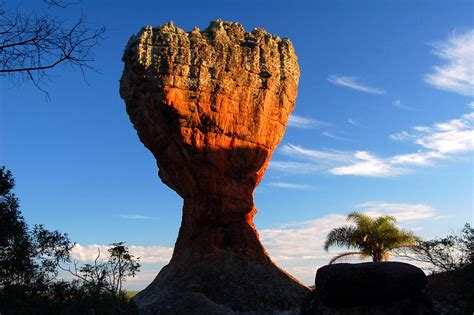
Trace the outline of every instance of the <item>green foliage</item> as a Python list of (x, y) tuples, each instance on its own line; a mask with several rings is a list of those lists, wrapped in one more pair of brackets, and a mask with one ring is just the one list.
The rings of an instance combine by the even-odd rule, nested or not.
[(359, 255), (363, 257), (371, 257), (374, 262), (378, 262), (388, 260), (389, 252), (397, 248), (413, 245), (420, 239), (411, 232), (401, 229), (395, 225), (396, 219), (392, 216), (381, 216), (376, 218), (372, 218), (364, 214), (357, 212), (353, 212), (348, 215), (347, 220), (355, 224), (332, 229), (328, 234), (323, 248), (328, 251), (331, 246), (342, 246), (358, 250), (354, 252), (347, 252), (337, 256), (331, 260), (330, 264), (343, 257), (351, 255)]
[[(137, 308), (122, 289), (122, 285), (126, 277), (134, 277), (140, 268), (139, 259), (130, 254), (127, 246), (122, 242), (112, 244), (109, 250), (109, 258), (104, 262), (99, 262), (100, 251), (94, 264), (86, 264), (79, 266), (74, 261), (74, 273), (70, 268), (66, 269), (64, 265), (71, 265), (71, 250), (75, 244), (71, 243), (67, 235), (56, 231), (49, 231), (42, 225), (36, 225), (30, 231), (19, 209), (19, 200), (12, 191), (15, 183), (12, 173), (0, 166), (0, 314), (137, 314)], [(71, 281), (65, 281), (57, 278), (60, 270), (71, 272), (76, 278)]]
[(135, 257), (129, 253), (129, 249), (124, 242), (110, 244), (112, 245), (108, 250), (109, 256), (107, 261), (102, 262), (100, 249), (98, 247), (98, 254), (93, 263), (88, 263), (78, 267), (76, 261), (74, 264), (74, 271), (70, 268), (66, 269), (62, 266), (61, 268), (76, 277), (82, 280), (83, 286), (92, 292), (100, 293), (103, 292), (107, 292), (116, 295), (123, 293), (122, 286), (127, 277), (134, 277), (139, 270), (140, 270), (139, 257)]
[(48, 231), (41, 225), (35, 225), (32, 231), (29, 231), (21, 212), (19, 209), (19, 203), (18, 199), (12, 191), (15, 184), (14, 179), (10, 171), (6, 170), (4, 166), (0, 170), (0, 285), (6, 285), (13, 284), (24, 285), (39, 282), (45, 283), (52, 280), (57, 274), (57, 270), (59, 262), (65, 262), (69, 261), (69, 252), (73, 245), (69, 241), (67, 234), (62, 234), (57, 231)]
[(398, 256), (427, 264), (433, 273), (442, 272), (453, 271), (472, 267), (474, 263), (474, 230), (469, 223), (466, 223), (459, 233), (446, 236), (447, 237), (428, 240), (418, 241), (416, 245), (406, 249), (401, 249), (397, 251)]
[(0, 170), (0, 286), (8, 283), (21, 281), (24, 278), (30, 277), (31, 263), (28, 259), (24, 259), (28, 256), (29, 245), (27, 227), (19, 209), (19, 203), (18, 199), (12, 191), (15, 184), (14, 179), (10, 171), (6, 170), (5, 167), (1, 167)]
[(0, 310), (1, 314), (12, 314), (16, 315), (23, 314), (86, 314), (138, 314), (138, 310), (135, 304), (122, 291), (118, 295), (107, 292), (92, 292), (82, 285), (81, 281), (67, 281), (59, 280), (48, 284), (12, 285), (6, 286), (0, 294)]

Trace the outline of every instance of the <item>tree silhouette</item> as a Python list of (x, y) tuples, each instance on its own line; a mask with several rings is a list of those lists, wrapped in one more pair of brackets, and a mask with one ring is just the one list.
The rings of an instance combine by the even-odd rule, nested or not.
[(330, 247), (334, 245), (357, 249), (358, 251), (342, 253), (331, 260), (330, 264), (344, 257), (352, 255), (359, 255), (363, 257), (371, 257), (374, 262), (379, 262), (388, 260), (390, 251), (400, 247), (413, 245), (420, 239), (411, 232), (398, 228), (395, 224), (396, 218), (392, 216), (381, 216), (377, 218), (372, 218), (364, 214), (357, 212), (353, 212), (348, 215), (347, 220), (352, 221), (355, 225), (339, 227), (332, 230), (328, 234), (323, 248), (328, 251)]
[(45, 229), (43, 225), (35, 225), (30, 232), (19, 208), (19, 203), (18, 199), (12, 191), (14, 187), (15, 182), (11, 172), (2, 166), (0, 169), (0, 285), (7, 285), (13, 284), (24, 285), (28, 285), (34, 283), (46, 283), (54, 279), (57, 275), (59, 263), (69, 261), (70, 251), (74, 244), (71, 244), (67, 234), (63, 234), (58, 231), (50, 231)]
[[(19, 208), (19, 201), (13, 192), (15, 181), (10, 171), (1, 165), (0, 170), (0, 314), (133, 314), (137, 312), (135, 305), (128, 298), (122, 289), (122, 285), (127, 277), (134, 277), (140, 268), (139, 259), (130, 254), (127, 246), (123, 242), (111, 244), (106, 262), (99, 261), (100, 251), (94, 263), (86, 263), (78, 267), (78, 261), (71, 262), (72, 249), (76, 245), (70, 241), (67, 234), (48, 230), (42, 225), (36, 225), (30, 230), (27, 225)], [(75, 272), (70, 272), (76, 277), (71, 281), (67, 281), (58, 277), (60, 269), (68, 271), (65, 266), (74, 264)]]
[(474, 262), (474, 228), (467, 222), (459, 233), (448, 235), (442, 238), (437, 238), (429, 240), (421, 240), (417, 242), (415, 246), (411, 246), (407, 248), (401, 248), (396, 250), (397, 256), (423, 263), (429, 267), (433, 273), (453, 271), (473, 266)]
[[(31, 81), (35, 86), (48, 95), (46, 91), (41, 87), (41, 81), (51, 76), (49, 70), (61, 64), (69, 65), (78, 68), (83, 72), (87, 69), (95, 70), (91, 65), (94, 60), (93, 49), (104, 36), (105, 31), (104, 27), (95, 28), (81, 17), (76, 21), (72, 23), (63, 18), (55, 17), (46, 13), (25, 13), (20, 11), (10, 12), (5, 11), (3, 2), (0, 2), (0, 75), (19, 82), (26, 80)], [(50, 7), (65, 8), (71, 4), (58, 0), (43, 0)]]

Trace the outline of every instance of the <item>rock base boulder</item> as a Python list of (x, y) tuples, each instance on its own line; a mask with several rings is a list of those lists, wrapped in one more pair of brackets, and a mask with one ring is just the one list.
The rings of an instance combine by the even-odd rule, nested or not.
[(348, 263), (328, 265), (318, 269), (316, 276), (315, 289), (303, 304), (302, 314), (362, 314), (433, 314), (430, 304), (423, 296), (422, 291), (427, 283), (427, 277), (421, 269), (409, 264), (398, 262), (386, 262), (372, 263), (348, 264)]
[(398, 300), (412, 297), (420, 293), (427, 283), (427, 277), (421, 269), (410, 264), (398, 262), (371, 262), (355, 264), (343, 263), (324, 266), (318, 269), (315, 283), (318, 294), (323, 302), (328, 305), (340, 305), (344, 303), (347, 305), (356, 305)]
[(276, 314), (300, 314), (300, 305), (309, 291), (291, 278), (283, 271), (275, 267), (273, 263), (261, 264), (248, 263), (241, 260), (229, 260), (227, 265), (213, 265), (205, 261), (187, 265), (171, 263), (164, 267), (152, 284), (136, 296), (135, 301), (139, 307), (141, 314)]

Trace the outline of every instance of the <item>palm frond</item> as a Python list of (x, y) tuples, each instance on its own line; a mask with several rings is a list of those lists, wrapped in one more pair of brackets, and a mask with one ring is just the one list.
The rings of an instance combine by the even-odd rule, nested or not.
[(350, 213), (349, 213), (347, 217), (347, 221), (351, 221), (355, 223), (358, 226), (367, 226), (371, 224), (373, 219), (368, 216), (360, 212), (354, 211)]
[(324, 246), (324, 251), (328, 251), (329, 247), (334, 245), (337, 246), (344, 246), (349, 247), (353, 246), (352, 241), (352, 236), (354, 231), (354, 227), (350, 226), (344, 226), (342, 227), (336, 228), (330, 231), (326, 238), (326, 240)]
[(333, 264), (335, 261), (347, 256), (355, 255), (359, 255), (363, 257), (367, 257), (368, 255), (366, 253), (360, 252), (346, 252), (341, 254), (340, 254), (334, 257), (330, 260), (329, 265)]
[(348, 216), (347, 219), (355, 224), (350, 226), (345, 226), (331, 230), (327, 237), (324, 248), (327, 252), (329, 247), (334, 245), (339, 246), (344, 246), (348, 248), (354, 248), (358, 250), (359, 255), (370, 256), (376, 261), (383, 261), (388, 260), (390, 251), (394, 249), (415, 244), (421, 240), (413, 232), (402, 229), (396, 226), (396, 218), (389, 215), (372, 218), (365, 214), (353, 210)]

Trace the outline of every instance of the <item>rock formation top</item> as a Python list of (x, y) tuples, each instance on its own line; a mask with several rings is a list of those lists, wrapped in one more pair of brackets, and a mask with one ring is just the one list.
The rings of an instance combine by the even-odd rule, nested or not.
[[(247, 33), (240, 24), (218, 20), (210, 23), (209, 27), (202, 31), (196, 28), (189, 32), (185, 32), (171, 22), (159, 27), (145, 27), (135, 36), (130, 39), (124, 54), (125, 69), (121, 84), (121, 94), (126, 102), (129, 113), (142, 141), (152, 151), (176, 150), (188, 155), (218, 150), (229, 150), (238, 149), (234, 155), (228, 154), (228, 161), (210, 161), (205, 169), (199, 168), (205, 173), (211, 174), (220, 169), (237, 164), (252, 164), (252, 171), (257, 175), (249, 180), (255, 185), (260, 181), (272, 152), (283, 136), (287, 120), (294, 107), (299, 75), (299, 68), (291, 41), (270, 34), (260, 28)], [(157, 156), (160, 169), (160, 177), (183, 197), (191, 194), (197, 190), (189, 187), (182, 187), (172, 179), (174, 171), (166, 168)], [(171, 130), (176, 148), (165, 148), (158, 138), (168, 135)], [(190, 170), (186, 186), (192, 186), (192, 182), (204, 180), (201, 175)], [(175, 168), (180, 169), (180, 178), (187, 166), (176, 163)], [(222, 193), (218, 187), (210, 188)], [(221, 187), (228, 192), (230, 187)]]

